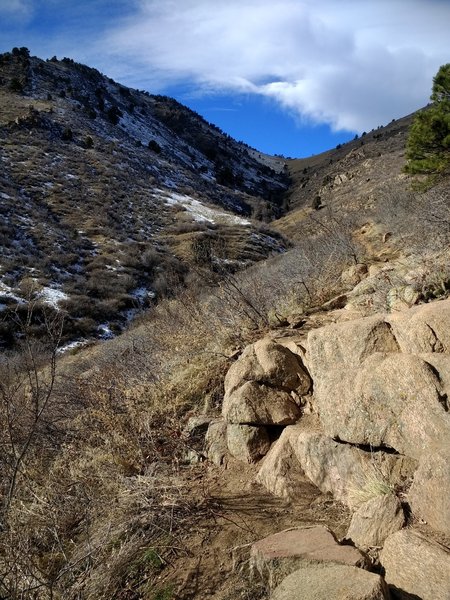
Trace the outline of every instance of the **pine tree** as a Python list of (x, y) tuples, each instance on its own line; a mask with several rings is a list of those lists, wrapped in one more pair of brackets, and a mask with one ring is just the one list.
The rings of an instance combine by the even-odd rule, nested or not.
[(440, 68), (433, 80), (431, 99), (433, 104), (417, 114), (411, 127), (407, 144), (406, 153), (408, 161), (405, 169), (411, 173), (441, 173), (450, 168), (450, 62)]

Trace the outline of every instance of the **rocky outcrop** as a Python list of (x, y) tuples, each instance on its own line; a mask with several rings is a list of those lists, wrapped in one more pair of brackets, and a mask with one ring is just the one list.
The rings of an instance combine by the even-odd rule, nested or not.
[(387, 600), (391, 597), (383, 580), (379, 575), (351, 566), (332, 564), (316, 564), (296, 571), (286, 577), (274, 591), (270, 597), (271, 600)]
[(308, 362), (314, 382), (314, 397), (321, 422), (327, 435), (353, 444), (395, 448), (400, 453), (418, 458), (438, 438), (444, 439), (450, 431), (450, 424), (446, 418), (440, 401), (442, 394), (440, 380), (433, 367), (420, 357), (402, 353), (390, 326), (379, 317), (372, 317), (347, 323), (335, 324), (311, 332), (308, 337)]
[(407, 311), (389, 316), (388, 320), (397, 341), (402, 352), (413, 354), (430, 353), (450, 353), (450, 300), (443, 300), (414, 307)]
[[(337, 382), (338, 372), (330, 369), (315, 388), (315, 398), (321, 421), (328, 436), (354, 444), (392, 448), (398, 452), (418, 459), (436, 445), (444, 443), (450, 437), (450, 420), (441, 400), (450, 390), (444, 390), (442, 385), (443, 377), (430, 363), (417, 355), (374, 353), (365, 359), (361, 367), (340, 375)], [(450, 355), (444, 368), (450, 373)]]
[[(249, 559), (250, 571), (273, 589), (271, 599), (286, 600), (302, 598), (389, 598), (384, 579), (359, 569), (357, 548), (379, 557), (390, 588), (398, 598), (432, 600), (450, 599), (449, 550), (415, 531), (405, 529), (405, 500), (414, 516), (441, 534), (450, 535), (450, 409), (450, 299), (394, 313), (332, 323), (310, 331), (306, 339), (300, 336), (280, 338), (279, 343), (268, 337), (246, 348), (226, 376), (223, 414), (226, 425), (228, 451), (236, 458), (250, 462), (261, 460), (256, 479), (275, 495), (294, 501), (306, 479), (350, 508), (353, 514), (346, 536), (347, 546), (340, 546), (324, 528), (294, 529), (275, 534), (252, 545)], [(351, 271), (347, 277), (365, 275)]]
[(301, 396), (309, 392), (311, 385), (311, 380), (307, 371), (303, 365), (299, 355), (268, 338), (259, 341), (247, 347), (229, 370), (225, 379), (225, 394), (221, 413), (228, 424), (227, 438), (229, 453), (238, 459), (250, 462), (256, 461), (268, 451), (270, 445), (267, 427), (288, 425), (297, 422), (301, 415)]
[(380, 561), (385, 573), (385, 579), (389, 586), (395, 593), (395, 597), (401, 600), (409, 600), (419, 598), (423, 600), (448, 600), (450, 596), (450, 552), (438, 543), (427, 539), (422, 535), (416, 532), (405, 529), (388, 537), (380, 556)]

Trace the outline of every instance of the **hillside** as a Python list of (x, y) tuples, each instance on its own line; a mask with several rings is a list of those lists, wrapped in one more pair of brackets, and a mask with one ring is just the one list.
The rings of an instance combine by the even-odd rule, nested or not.
[[(123, 87), (98, 72), (69, 59), (45, 61), (29, 56), (27, 50), (17, 50), (0, 57), (0, 133), (2, 160), (1, 189), (2, 224), (1, 237), (0, 306), (12, 306), (34, 296), (47, 306), (64, 308), (68, 314), (65, 327), (69, 338), (111, 335), (111, 328), (117, 331), (142, 308), (172, 292), (185, 281), (192, 264), (207, 257), (212, 268), (235, 270), (285, 248), (285, 240), (258, 221), (282, 214), (287, 180), (281, 160), (263, 156), (235, 141), (174, 100)], [(3, 330), (3, 344), (8, 341), (8, 328)]]
[[(164, 293), (119, 336), (61, 355), (61, 311), (46, 312), (38, 340), (32, 314), (23, 323), (16, 352), (0, 353), (0, 598), (15, 600), (277, 600), (448, 600), (450, 588), (449, 472), (450, 318), (450, 178), (411, 177), (403, 172), (409, 116), (311, 159), (288, 161), (290, 185), (274, 171), (252, 190), (219, 182), (211, 170), (200, 173), (177, 158), (180, 138), (156, 114), (158, 101), (168, 112), (175, 108), (197, 125), (182, 132), (189, 147), (198, 124), (225, 149), (245, 150), (172, 101), (125, 91), (145, 106), (153, 126), (173, 140), (158, 154), (131, 138), (121, 117), (113, 125), (95, 103), (96, 119), (87, 118), (67, 87), (45, 88), (28, 113), (33, 80), (53, 85), (55, 72), (75, 78), (87, 73), (105, 86), (105, 107), (115, 105), (125, 115), (126, 105), (119, 86), (68, 60), (43, 62), (18, 52), (3, 63), (1, 95), (8, 99), (2, 131), (2, 157), (7, 165), (3, 202), (20, 225), (20, 208), (34, 208), (24, 232), (38, 226), (62, 247), (70, 238), (74, 259), (83, 251), (87, 268), (53, 280), (39, 259), (41, 233), (26, 244), (4, 244), (14, 265), (14, 251), (28, 262), (19, 268), (48, 287), (83, 297), (89, 308), (103, 306), (118, 294), (103, 298), (85, 287), (94, 272), (121, 294), (120, 277), (145, 277), (120, 257), (145, 247), (154, 268), (141, 287), (155, 291), (155, 275), (170, 274), (185, 280), (174, 294)], [(250, 216), (241, 201), (257, 210), (262, 200), (269, 209), (270, 227), (243, 223)], [(14, 61), (33, 74), (11, 86)], [(120, 185), (127, 203), (116, 202), (112, 211), (104, 201)], [(4, 279), (5, 306), (23, 291)], [(135, 224), (158, 223), (145, 239), (136, 239)], [(229, 255), (238, 242), (250, 239), (247, 256)], [(60, 168), (40, 152), (43, 139), (48, 155), (55, 146)], [(248, 149), (253, 166), (273, 160)], [(215, 222), (192, 231), (198, 213)], [(283, 208), (263, 187), (283, 191)], [(172, 187), (164, 180), (188, 182), (187, 187)], [(60, 138), (70, 121), (72, 140)], [(93, 138), (91, 149), (80, 142), (85, 134)], [(25, 126), (15, 124), (14, 114), (24, 115)], [(246, 264), (222, 269), (232, 259)], [(138, 221), (143, 206), (149, 206), (148, 216)], [(16, 150), (28, 166), (12, 159)], [(70, 301), (58, 298), (60, 309)]]

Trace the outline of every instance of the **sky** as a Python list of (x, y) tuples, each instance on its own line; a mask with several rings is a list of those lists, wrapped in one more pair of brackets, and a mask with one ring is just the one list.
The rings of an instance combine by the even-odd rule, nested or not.
[(315, 154), (416, 110), (428, 103), (433, 77), (440, 65), (450, 62), (450, 0), (0, 0), (0, 52), (9, 51), (15, 46), (27, 46), (33, 55), (45, 58), (65, 56), (98, 69), (108, 76), (128, 86), (175, 97), (234, 137), (264, 152), (296, 157)]

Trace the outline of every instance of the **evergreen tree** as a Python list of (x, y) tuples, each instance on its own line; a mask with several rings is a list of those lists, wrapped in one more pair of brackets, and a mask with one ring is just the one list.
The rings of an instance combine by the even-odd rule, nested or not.
[(433, 104), (417, 114), (411, 127), (407, 144), (406, 155), (408, 160), (406, 170), (411, 173), (442, 173), (450, 167), (450, 62), (440, 68), (433, 80), (431, 99)]

